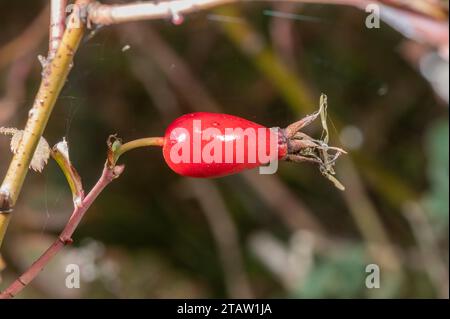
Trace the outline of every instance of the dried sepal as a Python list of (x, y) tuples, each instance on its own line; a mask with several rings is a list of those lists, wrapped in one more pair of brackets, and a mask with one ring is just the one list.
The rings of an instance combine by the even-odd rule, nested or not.
[(0, 285), (2, 282), (2, 277), (1, 273), (2, 273), (5, 268), (6, 270), (6, 263), (3, 258), (1, 254), (0, 255)]
[[(288, 141), (288, 154), (285, 159), (289, 161), (300, 162), (310, 162), (318, 164), (321, 174), (332, 182), (338, 189), (345, 190), (345, 187), (336, 179), (334, 169), (335, 163), (339, 156), (346, 153), (343, 149), (336, 147), (328, 146), (329, 138), (329, 132), (327, 122), (327, 96), (323, 93), (320, 98), (320, 106), (318, 111), (288, 126), (285, 130), (285, 134)], [(322, 135), (320, 139), (315, 139), (300, 131), (303, 127), (304, 128), (320, 117), (322, 129)]]
[[(48, 143), (42, 136), (39, 141), (29, 167), (30, 168), (37, 172), (41, 172), (47, 163), (50, 156), (50, 151), (51, 153), (50, 147)], [(0, 127), (0, 133), (6, 135), (11, 135), (10, 149), (13, 154), (17, 154), (19, 146), (23, 136), (24, 130), (19, 130), (15, 128), (8, 128)]]

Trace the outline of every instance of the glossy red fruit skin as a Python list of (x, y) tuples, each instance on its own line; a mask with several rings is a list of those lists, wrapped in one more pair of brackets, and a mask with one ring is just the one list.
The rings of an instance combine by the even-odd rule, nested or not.
[[(168, 127), (164, 135), (163, 155), (168, 166), (175, 172), (180, 175), (184, 176), (204, 178), (217, 177), (234, 174), (246, 169), (251, 169), (268, 163), (268, 161), (262, 162), (258, 156), (251, 158), (248, 153), (248, 139), (238, 131), (234, 131), (232, 135), (229, 130), (239, 128), (243, 130), (250, 128), (257, 132), (255, 140), (257, 150), (261, 143), (266, 143), (266, 153), (272, 159), (282, 159), (287, 153), (287, 146), (281, 130), (277, 132), (261, 125), (236, 116), (220, 113), (198, 112), (183, 115), (172, 122)], [(197, 156), (197, 162), (194, 161), (194, 135), (200, 136), (199, 133), (205, 133), (208, 128), (218, 129), (210, 135), (207, 140), (202, 139), (195, 145), (200, 146), (202, 153), (207, 144), (213, 141), (221, 145), (222, 152), (217, 154), (219, 161), (207, 162), (203, 156)], [(171, 155), (171, 150), (176, 145), (180, 146), (180, 141), (184, 141), (185, 145), (189, 145), (191, 150), (188, 162), (174, 161)], [(233, 148), (233, 157), (231, 161), (226, 162), (226, 148)], [(244, 138), (244, 147), (237, 147), (236, 141)], [(275, 142), (275, 150), (270, 148), (270, 139), (271, 135)], [(186, 132), (190, 134), (189, 140), (185, 140)], [(237, 156), (241, 156), (241, 163), (236, 160)], [(197, 124), (201, 122), (201, 129)], [(200, 120), (200, 122), (194, 122), (194, 120)]]

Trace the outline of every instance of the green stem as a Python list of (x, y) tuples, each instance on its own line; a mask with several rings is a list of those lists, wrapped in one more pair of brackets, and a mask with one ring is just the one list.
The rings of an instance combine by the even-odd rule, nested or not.
[(163, 146), (164, 142), (164, 138), (162, 137), (149, 137), (147, 138), (143, 138), (134, 140), (121, 145), (120, 145), (118, 149), (114, 151), (114, 156), (116, 163), (117, 161), (121, 155), (133, 149), (141, 147), (156, 146)]
[[(65, 83), (73, 62), (73, 57), (78, 48), (85, 31), (85, 27), (81, 21), (77, 11), (70, 16), (68, 24), (55, 56), (44, 68), (41, 84), (30, 112), (17, 152), (14, 154), (5, 177), (0, 187), (0, 248), (2, 243), (11, 215), (14, 206), (19, 196), (23, 184), (28, 171), (28, 168), (39, 141), (43, 133), (58, 97)], [(87, 3), (87, 0), (77, 0), (75, 5), (81, 5)]]

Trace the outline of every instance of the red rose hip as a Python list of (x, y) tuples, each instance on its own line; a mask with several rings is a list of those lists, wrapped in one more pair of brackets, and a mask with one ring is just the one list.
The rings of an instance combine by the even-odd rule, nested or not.
[(181, 175), (193, 177), (218, 177), (236, 173), (246, 169), (250, 169), (267, 164), (272, 160), (277, 160), (285, 157), (287, 153), (287, 144), (282, 135), (276, 129), (272, 129), (236, 116), (218, 113), (198, 112), (184, 115), (172, 122), (167, 129), (164, 137), (163, 154), (166, 162), (172, 170)]
[[(334, 167), (336, 159), (345, 152), (339, 148), (327, 146), (328, 132), (324, 123), (326, 104), (326, 99), (318, 111), (290, 125), (286, 129), (270, 128), (236, 116), (219, 113), (199, 112), (186, 114), (174, 120), (167, 128), (164, 137), (152, 137), (139, 139), (123, 144), (116, 138), (114, 142), (110, 141), (110, 165), (114, 165), (122, 154), (134, 148), (148, 146), (162, 146), (164, 159), (170, 168), (179, 175), (192, 177), (209, 178), (225, 176), (269, 164), (279, 160), (298, 162), (311, 162), (319, 165), (321, 173), (335, 184), (339, 189), (345, 189), (334, 176)], [(324, 140), (313, 139), (300, 130), (316, 119), (320, 114), (325, 134)], [(274, 166), (262, 173), (275, 173), (277, 166)]]

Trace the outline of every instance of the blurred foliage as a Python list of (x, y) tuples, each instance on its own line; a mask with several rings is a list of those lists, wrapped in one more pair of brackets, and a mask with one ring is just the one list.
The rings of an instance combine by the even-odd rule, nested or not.
[(363, 247), (355, 245), (354, 247), (349, 247), (327, 257), (317, 259), (313, 270), (308, 276), (306, 282), (302, 284), (298, 292), (293, 296), (304, 298), (350, 298), (364, 295), (366, 289), (364, 285), (366, 273), (360, 271), (368, 264), (364, 261), (365, 256)]
[(449, 128), (448, 121), (441, 120), (432, 124), (426, 135), (426, 141), (428, 157), (427, 169), (428, 177), (430, 184), (430, 191), (425, 197), (424, 201), (432, 220), (433, 225), (439, 233), (447, 232), (449, 220)]

